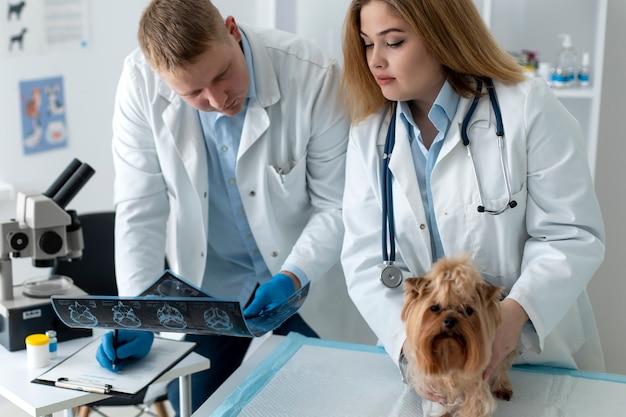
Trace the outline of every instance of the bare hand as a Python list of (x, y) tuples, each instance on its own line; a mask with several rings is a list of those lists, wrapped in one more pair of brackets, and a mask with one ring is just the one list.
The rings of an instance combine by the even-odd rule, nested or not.
[(494, 370), (497, 364), (516, 348), (522, 329), (529, 317), (519, 303), (513, 300), (506, 298), (501, 303), (501, 308), (502, 320), (496, 331), (496, 335), (492, 347), (492, 355), (491, 360), (483, 374), (483, 379), (487, 381)]

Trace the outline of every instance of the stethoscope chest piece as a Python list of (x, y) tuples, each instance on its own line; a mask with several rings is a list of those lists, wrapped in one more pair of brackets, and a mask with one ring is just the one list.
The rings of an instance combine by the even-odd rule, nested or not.
[(382, 266), (381, 274), (380, 279), (383, 284), (389, 288), (395, 288), (399, 286), (402, 282), (402, 274), (399, 268), (393, 265), (393, 262), (385, 262)]

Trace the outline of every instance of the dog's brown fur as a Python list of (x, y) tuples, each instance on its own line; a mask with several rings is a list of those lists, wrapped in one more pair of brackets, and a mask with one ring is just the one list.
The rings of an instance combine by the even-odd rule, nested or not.
[(406, 353), (409, 365), (409, 380), (421, 396), (432, 395), (446, 399), (445, 407), (448, 416), (463, 417), (489, 417), (496, 410), (496, 404), (490, 389), (496, 397), (507, 400), (511, 398), (512, 392), (508, 371), (515, 357), (515, 352), (501, 362), (491, 376), (489, 384), (483, 380), (483, 373), (490, 360), (496, 329), (501, 320), (499, 303), (503, 289), (485, 282), (477, 270), (469, 261), (469, 256), (465, 254), (450, 259), (444, 258), (435, 263), (430, 272), (420, 277), (405, 279), (404, 290), (405, 301), (402, 311), (402, 318), (406, 326), (408, 349)]

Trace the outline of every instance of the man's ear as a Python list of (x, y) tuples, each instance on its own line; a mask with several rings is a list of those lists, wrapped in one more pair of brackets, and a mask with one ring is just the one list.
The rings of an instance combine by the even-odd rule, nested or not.
[(233, 36), (237, 43), (241, 42), (242, 36), (240, 32), (237, 24), (234, 17), (232, 16), (228, 16), (225, 21), (225, 26), (229, 35)]

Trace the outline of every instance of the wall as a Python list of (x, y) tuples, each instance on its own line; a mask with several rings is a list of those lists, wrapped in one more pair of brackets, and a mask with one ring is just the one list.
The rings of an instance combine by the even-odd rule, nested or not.
[[(626, 276), (622, 262), (626, 245), (626, 199), (621, 195), (625, 190), (624, 156), (626, 152), (623, 117), (626, 106), (626, 48), (622, 45), (626, 35), (626, 2), (622, 0), (609, 0), (600, 120), (595, 183), (606, 226), (607, 237), (605, 261), (590, 283), (589, 292), (597, 320), (608, 372), (626, 375), (626, 330), (620, 307), (626, 294)], [(548, 2), (475, 0), (480, 8), (486, 3), (494, 6), (491, 22), (493, 30), (497, 31), (503, 45), (511, 50), (531, 49), (544, 50), (543, 60), (552, 61), (559, 46), (558, 39), (552, 39), (552, 33), (571, 31), (570, 17), (581, 23), (576, 26), (574, 42), (580, 52), (589, 51), (593, 54), (593, 25), (585, 25), (585, 17), (590, 18), (595, 15), (595, 1), (576, 2), (577, 6), (589, 8), (573, 16), (565, 15), (566, 1)], [(319, 0), (323, 3), (296, 0), (296, 33), (313, 38), (337, 57), (341, 50), (337, 48), (341, 34), (340, 25), (350, 0), (341, 0), (334, 3), (330, 0)], [(519, 43), (519, 34), (526, 30), (518, 25), (524, 20), (521, 16), (532, 11), (534, 16), (540, 16), (541, 21), (533, 24), (531, 31), (527, 33), (523, 44)], [(588, 124), (588, 107), (575, 113), (583, 125)], [(497, 20), (498, 10), (508, 16), (519, 16), (513, 19)], [(529, 6), (543, 9), (528, 11)], [(334, 38), (338, 44), (331, 45)]]
[[(4, 59), (0, 60), (0, 129), (2, 149), (0, 153), (0, 180), (14, 183), (18, 190), (43, 191), (74, 156), (93, 165), (97, 172), (69, 206), (83, 212), (111, 209), (113, 174), (110, 157), (111, 118), (114, 93), (123, 58), (134, 46), (136, 26), (146, 0), (109, 0), (89, 2), (91, 10), (91, 45), (83, 51)], [(623, 250), (626, 246), (625, 200), (622, 195), (624, 188), (624, 157), (626, 150), (623, 128), (623, 113), (626, 108), (626, 51), (622, 45), (626, 35), (626, 3), (622, 0), (609, 0), (601, 122), (596, 177), (596, 186), (605, 219), (607, 232), (607, 250), (605, 262), (592, 281), (589, 289), (601, 335), (609, 372), (626, 374), (626, 332), (620, 306), (626, 293), (626, 279), (622, 262)], [(63, 75), (66, 83), (70, 134), (70, 144), (67, 149), (34, 156), (23, 157), (19, 143), (21, 135), (17, 85), (21, 79)], [(348, 0), (343, 0), (333, 8), (333, 0), (323, 0), (323, 5), (316, 9), (307, 1), (295, 0), (296, 7), (308, 7), (297, 21), (287, 20), (296, 10), (287, 8), (286, 15), (269, 13), (269, 6), (286, 0), (255, 0), (252, 8), (250, 0), (215, 0), (224, 14), (233, 14), (239, 21), (267, 26), (276, 24), (290, 30), (300, 29), (303, 35), (315, 38), (324, 46), (330, 38), (340, 39), (339, 25), (330, 34), (319, 29), (331, 21), (333, 26), (342, 20)], [(29, 267), (30, 261), (16, 262), (16, 280), (28, 279), (34, 273)], [(14, 202), (0, 202), (0, 219), (13, 218), (15, 211)], [(317, 10), (317, 18), (325, 24), (317, 27), (304, 17)], [(334, 285), (341, 287), (341, 283), (333, 281)]]
[(605, 60), (599, 135), (598, 160), (596, 171), (596, 187), (606, 226), (606, 256), (603, 264), (590, 285), (589, 292), (595, 312), (603, 345), (608, 372), (626, 375), (626, 328), (622, 308), (626, 294), (626, 276), (624, 265), (624, 250), (626, 246), (626, 200), (623, 195), (625, 190), (624, 154), (626, 156), (626, 143), (624, 129), (624, 112), (626, 108), (626, 50), (623, 43), (626, 38), (626, 3), (622, 0), (609, 0)]
[[(139, 17), (147, 1), (142, 0), (109, 0), (105, 1), (88, 1), (89, 13), (89, 44), (85, 49), (53, 52), (29, 53), (0, 58), (0, 130), (2, 149), (0, 153), (0, 182), (12, 183), (17, 191), (32, 192), (43, 192), (73, 159), (77, 158), (93, 167), (96, 173), (70, 203), (67, 207), (82, 212), (112, 209), (112, 185), (113, 173), (110, 144), (114, 95), (124, 56), (136, 46), (136, 30)], [(63, 76), (65, 89), (66, 119), (68, 130), (68, 144), (66, 148), (24, 156), (21, 146), (21, 119), (19, 81)], [(31, 260), (14, 260), (14, 283), (45, 272), (30, 267)], [(14, 201), (0, 201), (0, 220), (15, 217), (15, 205)], [(6, 8), (0, 9), (3, 20)]]
[[(148, 0), (108, 0), (89, 2), (90, 24), (90, 44), (84, 50), (14, 56), (2, 60), (0, 67), (0, 122), (3, 148), (0, 154), (0, 182), (12, 183), (17, 191), (44, 192), (74, 157), (92, 165), (96, 173), (67, 207), (81, 213), (112, 209), (112, 184), (114, 176), (110, 147), (113, 106), (117, 83), (125, 55), (136, 47), (136, 32), (138, 21)], [(28, 156), (22, 155), (19, 92), (19, 81), (60, 75), (64, 77), (69, 135), (67, 148)], [(348, 299), (341, 271), (337, 268), (320, 280), (303, 310), (306, 319), (323, 337), (358, 342), (375, 342), (374, 338), (356, 310)], [(291, 0), (214, 0), (224, 17), (232, 14), (238, 21), (257, 26), (274, 27), (280, 22), (282, 29), (293, 31), (297, 23), (289, 20), (295, 9)], [(29, 278), (48, 275), (47, 269), (32, 268), (31, 259), (14, 259), (14, 284), (19, 284)], [(0, 221), (15, 217), (15, 200), (0, 201)], [(0, 6), (5, 6), (5, 0), (0, 0)], [(0, 13), (7, 9), (0, 7)]]
[[(113, 190), (112, 185), (114, 173), (112, 164), (110, 142), (112, 134), (111, 125), (115, 92), (124, 57), (137, 46), (136, 32), (139, 19), (148, 0), (109, 0), (105, 1), (88, 1), (89, 13), (89, 45), (84, 49), (53, 52), (27, 53), (22, 55), (0, 56), (0, 139), (3, 148), (0, 154), (0, 183), (11, 183), (18, 192), (43, 192), (73, 159), (77, 158), (93, 167), (96, 173), (70, 203), (67, 207), (80, 213), (112, 209)], [(21, 115), (19, 85), (20, 81), (52, 77), (63, 76), (65, 90), (66, 118), (68, 129), (68, 144), (66, 148), (36, 154), (24, 155), (22, 151)], [(255, 2), (255, 7), (248, 7), (247, 2), (222, 0), (214, 2), (228, 14), (233, 14), (244, 21), (257, 24), (256, 18), (268, 19), (267, 6), (262, 2)], [(44, 275), (45, 271), (31, 267), (31, 261), (27, 259), (18, 259), (13, 262), (15, 284), (35, 276)], [(15, 200), (0, 200), (0, 221), (15, 217)], [(3, 20), (7, 0), (0, 0), (1, 14)]]

